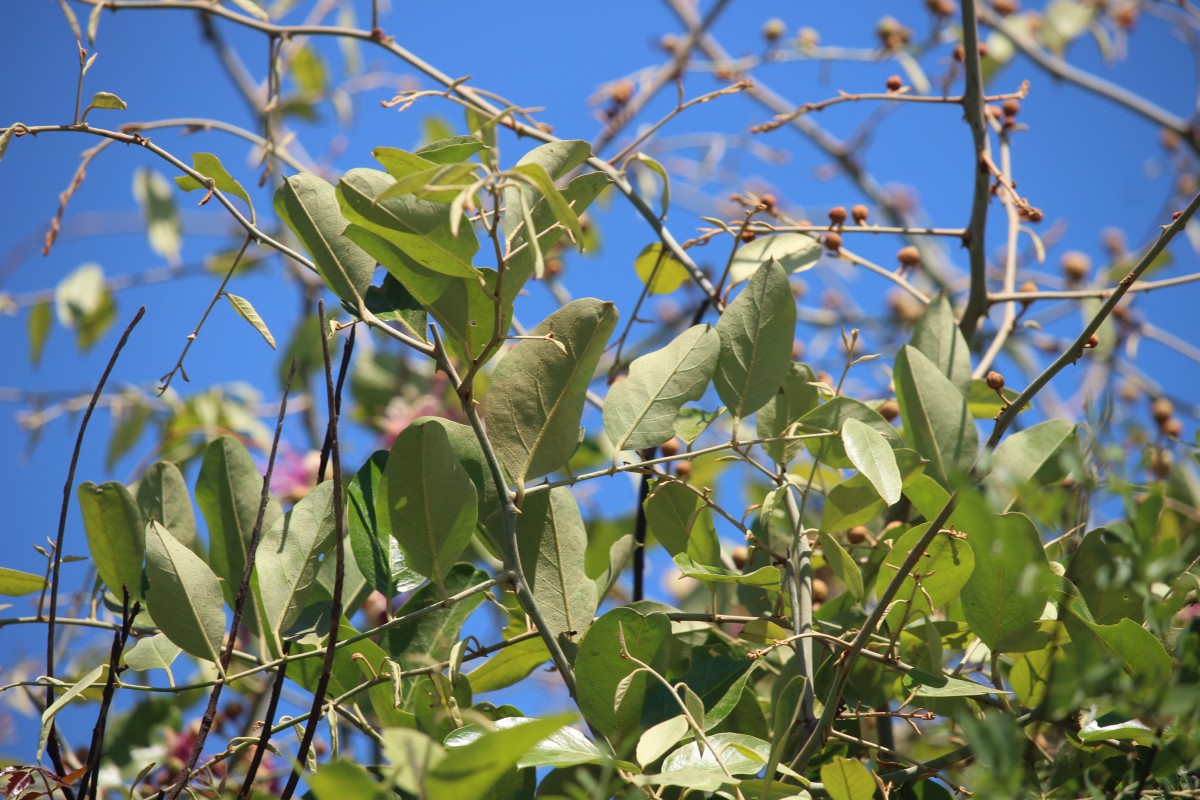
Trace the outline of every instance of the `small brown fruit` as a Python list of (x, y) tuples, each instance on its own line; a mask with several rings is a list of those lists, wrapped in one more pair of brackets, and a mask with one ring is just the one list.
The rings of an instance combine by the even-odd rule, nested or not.
[(904, 85), (901, 77), (897, 75), (893, 75), (888, 77), (886, 82), (886, 86), (889, 92), (895, 92), (900, 90)]
[(786, 32), (786, 25), (782, 19), (778, 18), (771, 18), (763, 26), (762, 31), (762, 35), (765, 40), (770, 43), (777, 42)]
[(1088, 255), (1080, 251), (1070, 251), (1063, 254), (1060, 263), (1060, 267), (1064, 275), (1069, 282), (1078, 283), (1087, 278), (1091, 270), (1091, 261)]
[(749, 559), (749, 550), (744, 546), (738, 546), (733, 549), (730, 554), (731, 560), (735, 567), (740, 570), (744, 568)]
[(685, 480), (690, 477), (692, 470), (692, 464), (687, 461), (681, 461), (675, 465), (675, 473), (677, 477)]
[(1178, 438), (1182, 436), (1183, 432), (1183, 422), (1177, 417), (1172, 416), (1160, 424), (1160, 429), (1163, 434), (1171, 438)]
[(756, 232), (753, 230), (748, 228), (743, 230), (740, 237), (743, 242), (746, 243), (753, 241), (757, 236)]
[(824, 241), (826, 248), (829, 252), (836, 253), (842, 248), (842, 239), (841, 235), (835, 232), (831, 232), (825, 235)]
[(1159, 397), (1154, 400), (1151, 405), (1151, 414), (1157, 424), (1161, 425), (1167, 420), (1173, 417), (1175, 410), (1173, 403), (1170, 399), (1163, 397)]
[(1153, 475), (1160, 480), (1164, 480), (1169, 476), (1174, 464), (1174, 457), (1171, 451), (1163, 448), (1154, 447), (1150, 450), (1148, 467)]
[(882, 417), (889, 422), (895, 420), (899, 415), (900, 410), (897, 401), (893, 399), (888, 399), (881, 404), (877, 410)]
[(678, 438), (672, 438), (660, 445), (660, 451), (663, 457), (671, 457), (677, 455), (680, 451), (680, 442)]
[(869, 530), (866, 526), (858, 525), (848, 530), (846, 534), (847, 541), (852, 544), (860, 544), (868, 540), (869, 536)]
[(1009, 15), (1018, 11), (1020, 7), (1017, 0), (993, 0), (993, 9), (999, 14), (1003, 16)]
[(988, 387), (994, 391), (999, 391), (1003, 389), (1005, 385), (1005, 381), (1002, 375), (995, 371), (990, 371), (985, 375), (985, 380)]
[(857, 204), (851, 208), (851, 215), (856, 225), (864, 225), (869, 216), (869, 209), (864, 204)]
[(1099, 340), (1096, 334), (1092, 334), (1087, 341), (1084, 346), (1085, 349), (1093, 349), (1097, 347), (1099, 343)]
[(625, 79), (612, 85), (609, 89), (608, 93), (611, 100), (618, 105), (626, 105), (632, 98), (635, 89), (632, 81)]
[(909, 245), (900, 249), (897, 253), (897, 258), (900, 264), (906, 269), (916, 267), (920, 262), (920, 254), (918, 250), (915, 246)]
[(1004, 101), (1002, 108), (1004, 114), (1009, 117), (1015, 117), (1019, 114), (1021, 107), (1020, 101), (1014, 98), (1009, 99)]
[(837, 206), (830, 209), (828, 215), (830, 220), (833, 225), (838, 226), (842, 225), (847, 219), (847, 212), (844, 206)]
[(777, 200), (774, 194), (766, 193), (760, 196), (761, 205), (765, 207), (765, 210), (772, 211), (776, 208)]
[(814, 602), (823, 602), (828, 596), (829, 591), (827, 583), (823, 580), (819, 578), (814, 578), (812, 585), (812, 598)]
[(1028, 280), (1021, 284), (1018, 290), (1023, 293), (1034, 293), (1038, 292), (1038, 286), (1034, 281)]

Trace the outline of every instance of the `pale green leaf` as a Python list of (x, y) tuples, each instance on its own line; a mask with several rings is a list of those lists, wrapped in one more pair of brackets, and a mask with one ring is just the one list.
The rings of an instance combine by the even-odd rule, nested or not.
[(125, 486), (116, 482), (108, 482), (98, 486), (90, 481), (79, 485), (77, 495), (83, 517), (89, 550), (101, 581), (120, 599), (123, 587), (128, 589), (131, 600), (142, 599), (142, 566), (145, 554), (145, 524), (137, 505)]
[(777, 592), (780, 587), (780, 570), (774, 566), (765, 566), (748, 573), (736, 572), (722, 568), (698, 564), (685, 552), (674, 557), (673, 561), (685, 576), (693, 578), (707, 585), (727, 583), (761, 588)]
[(40, 762), (48, 742), (55, 718), (60, 711), (94, 685), (107, 670), (108, 664), (103, 664), (92, 670), (71, 686), (42, 713), (37, 754), (37, 760)]
[(670, 201), (670, 179), (665, 167), (658, 161), (642, 152), (638, 152), (633, 155), (631, 160), (641, 163), (654, 172), (662, 179), (662, 189), (660, 195), (660, 203), (661, 211), (658, 219), (665, 220), (669, 209)]
[(182, 649), (165, 635), (160, 633), (141, 639), (123, 654), (123, 660), (127, 666), (135, 671), (147, 671), (155, 669), (169, 670), (174, 661), (181, 653)]
[(277, 349), (275, 340), (269, 329), (249, 300), (237, 295), (227, 292), (223, 293), (238, 314), (256, 330), (273, 350)]
[(920, 351), (911, 346), (905, 346), (896, 357), (893, 379), (903, 422), (905, 440), (930, 462), (926, 472), (947, 487), (956, 477), (967, 474), (975, 460), (978, 448), (978, 433), (964, 393), (942, 373), (939, 367)]
[(888, 506), (895, 504), (901, 499), (902, 479), (892, 447), (875, 429), (856, 419), (851, 418), (846, 420), (842, 430), (842, 439), (848, 458), (860, 472), (873, 486)]
[(793, 274), (805, 271), (817, 263), (822, 253), (822, 245), (810, 236), (798, 233), (782, 233), (771, 235), (760, 235), (752, 241), (741, 246), (734, 255), (729, 272), (730, 285), (735, 286), (752, 277), (768, 260), (773, 259), (778, 262), (786, 273)]
[(664, 247), (661, 242), (655, 242), (645, 247), (635, 260), (634, 267), (637, 274), (651, 295), (672, 293), (682, 286), (690, 279), (690, 274), (685, 266), (668, 251)]
[(335, 526), (333, 512), (332, 480), (316, 486), (288, 512), (263, 533), (257, 550), (254, 568), (256, 583), (265, 621), (272, 633), (279, 637), (294, 623), (309, 602), (322, 555), (329, 552), (334, 544)]
[[(192, 157), (194, 170), (211, 180), (214, 188), (243, 200), (251, 210), (252, 216), (254, 209), (250, 197), (244, 188), (226, 169), (216, 155), (209, 153), (195, 153)], [(201, 189), (206, 189), (210, 188), (189, 175), (175, 177), (176, 184), (184, 191), (188, 192)]]
[(697, 325), (682, 333), (664, 348), (636, 359), (630, 366), (628, 376), (610, 389), (603, 410), (604, 426), (615, 450), (637, 450), (660, 445), (675, 436), (674, 424), (682, 404), (702, 398), (712, 376), (720, 350), (720, 339), (714, 330), (704, 325)]
[(133, 193), (142, 210), (151, 249), (172, 264), (178, 264), (182, 245), (182, 224), (175, 204), (172, 184), (159, 172), (140, 167), (134, 174)]
[(859, 761), (834, 755), (830, 761), (820, 768), (820, 777), (825, 790), (833, 800), (873, 800), (876, 789), (876, 782), (866, 767)]
[(744, 418), (767, 403), (787, 376), (792, 362), (792, 345), (795, 328), (796, 311), (787, 276), (780, 264), (772, 260), (757, 271), (743, 290), (725, 310), (716, 326), (721, 342), (721, 351), (713, 383), (721, 400), (735, 417)]
[(214, 662), (218, 660), (226, 627), (226, 618), (220, 583), (207, 564), (172, 536), (159, 523), (151, 521), (146, 528), (146, 570), (149, 586), (146, 597), (147, 607), (161, 631), (184, 651), (200, 659)]
[(30, 573), (4, 567), (0, 567), (0, 595), (11, 596), (22, 596), (42, 592), (48, 585), (44, 577)]

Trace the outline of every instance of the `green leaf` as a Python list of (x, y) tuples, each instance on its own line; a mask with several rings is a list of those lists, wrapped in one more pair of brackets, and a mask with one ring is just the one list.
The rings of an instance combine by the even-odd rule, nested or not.
[(266, 324), (250, 302), (246, 299), (228, 292), (223, 293), (238, 314), (256, 330), (273, 350), (277, 349), (275, 340)]
[(1113, 625), (1101, 625), (1085, 620), (1081, 620), (1097, 637), (1108, 652), (1115, 656), (1123, 669), (1137, 680), (1139, 685), (1148, 687), (1169, 685), (1174, 667), (1174, 662), (1161, 643), (1154, 635), (1136, 622), (1126, 618)]
[(553, 734), (574, 716), (561, 714), (542, 719), (531, 719), (513, 726), (483, 734), (469, 744), (448, 749), (445, 756), (426, 777), (424, 789), (429, 800), (478, 800), (485, 797), (503, 775), (511, 769), (540, 742)]
[(386, 785), (380, 782), (361, 766), (349, 760), (338, 760), (322, 765), (318, 771), (307, 778), (307, 784), (317, 800), (343, 800), (348, 797), (357, 800), (387, 800), (391, 795)]
[(655, 242), (645, 247), (635, 259), (634, 268), (638, 276), (646, 286), (649, 295), (668, 294), (677, 290), (690, 280), (690, 274), (684, 264), (677, 259), (666, 250), (661, 242)]
[(495, 371), (485, 400), (489, 432), (498, 457), (516, 483), (546, 475), (567, 462), (577, 446), (579, 428), (588, 385), (617, 319), (617, 312), (612, 303), (586, 298), (571, 302), (544, 320), (501, 360)]
[(146, 552), (144, 522), (137, 505), (125, 486), (116, 482), (107, 482), (98, 486), (90, 481), (79, 485), (77, 494), (82, 513), (89, 550), (101, 581), (119, 598), (123, 586), (128, 589), (131, 601), (142, 599), (142, 567)]
[(77, 341), (81, 349), (87, 350), (99, 339), (115, 318), (115, 309), (110, 292), (105, 283), (103, 270), (97, 265), (89, 263), (82, 265), (59, 282), (55, 289), (55, 307), (58, 320), (65, 328), (76, 331)]
[(108, 92), (101, 91), (94, 94), (92, 99), (82, 112), (81, 121), (86, 119), (86, 117), (92, 109), (113, 110), (127, 110), (127, 104), (118, 95)]
[(732, 775), (754, 775), (760, 771), (769, 758), (770, 743), (756, 737), (737, 733), (717, 733), (707, 737), (713, 748), (701, 748), (698, 742), (689, 742), (671, 753), (663, 762), (661, 772), (665, 778), (669, 773), (695, 770), (713, 772), (724, 780), (728, 780), (718, 761), (718, 757)]
[(955, 319), (951, 303), (944, 293), (939, 293), (929, 304), (917, 322), (912, 333), (911, 345), (925, 355), (965, 396), (970, 394), (972, 369), (968, 344), (963, 336)]
[(659, 481), (654, 487), (644, 504), (648, 529), (672, 557), (687, 553), (699, 564), (720, 564), (720, 546), (708, 507), (700, 496), (685, 484), (675, 481)]
[(856, 600), (861, 601), (865, 594), (865, 589), (861, 570), (857, 562), (842, 547), (840, 543), (827, 533), (821, 532), (818, 537), (823, 555), (830, 568)]
[[(896, 625), (901, 618), (916, 619), (920, 614), (931, 615), (933, 611), (954, 600), (970, 578), (975, 566), (975, 557), (967, 539), (958, 538), (941, 532), (930, 544), (915, 568), (904, 579), (892, 602), (894, 606), (888, 614), (888, 624)], [(895, 542), (878, 571), (875, 586), (876, 595), (880, 595), (895, 576), (900, 565), (907, 557), (917, 542), (929, 528), (929, 522), (911, 528)]]
[(627, 378), (611, 388), (605, 401), (603, 415), (605, 429), (616, 450), (636, 450), (660, 445), (674, 436), (674, 423), (680, 409), (685, 402), (697, 400), (702, 397), (712, 376), (720, 350), (720, 339), (714, 330), (704, 325), (697, 325), (682, 333), (664, 348), (636, 359), (630, 366)]
[(407, 427), (393, 443), (384, 476), (392, 533), (407, 556), (407, 567), (425, 576), (441, 588), (447, 574), (463, 553), (472, 536), (478, 516), (476, 488), (456, 457), (444, 429), (436, 424)]
[(967, 534), (976, 559), (974, 571), (961, 593), (964, 616), (972, 631), (994, 652), (1004, 651), (1005, 639), (1040, 619), (1057, 580), (1051, 571), (1037, 528), (1029, 518), (1019, 514), (993, 515), (977, 493), (961, 495), (955, 514), (955, 525)]
[(587, 535), (582, 517), (572, 491), (567, 487), (558, 487), (526, 497), (517, 520), (519, 555), (526, 578), (552, 634), (576, 643), (590, 625), (599, 604), (595, 582), (588, 579), (585, 569)]
[(287, 178), (275, 192), (274, 205), (277, 214), (289, 227), (311, 256), (317, 271), (330, 289), (342, 300), (357, 305), (369, 286), (375, 266), (375, 260), (364, 252), (353, 242), (342, 236), (348, 222), (339, 206), (338, 195), (330, 184), (315, 175), (303, 173)]
[(939, 673), (935, 674), (914, 668), (906, 672), (901, 682), (905, 691), (926, 697), (956, 697), (981, 696), (995, 694), (1009, 694), (1010, 692), (999, 690), (994, 687), (985, 686), (972, 681), (950, 677)]
[(690, 727), (686, 717), (680, 714), (657, 724), (648, 729), (639, 739), (636, 750), (636, 760), (644, 767), (656, 761), (670, 750), (689, 731)]
[[(584, 238), (578, 217), (542, 165), (535, 162), (531, 162), (514, 167), (511, 172), (525, 177), (546, 201), (556, 220), (570, 232), (572, 240), (582, 249)], [(527, 207), (533, 205), (535, 199), (526, 197), (524, 201)]]
[(309, 602), (322, 555), (330, 551), (334, 544), (335, 526), (333, 511), (332, 481), (326, 481), (316, 486), (288, 512), (263, 533), (256, 553), (254, 570), (258, 594), (269, 630), (278, 638), (291, 626)]
[(871, 800), (875, 797), (876, 783), (870, 772), (860, 761), (833, 755), (831, 760), (820, 768), (820, 777), (825, 790), (833, 800)]
[(104, 674), (109, 665), (103, 663), (88, 673), (66, 690), (64, 694), (58, 698), (42, 713), (37, 755), (37, 760), (41, 762), (56, 715), (71, 702), (82, 695), (85, 691), (93, 686)]
[(1134, 590), (1127, 575), (1137, 574), (1138, 553), (1126, 542), (1103, 527), (1087, 532), (1072, 556), (1065, 576), (1077, 587), (1095, 621), (1101, 624), (1115, 623), (1126, 617), (1140, 622), (1145, 615), (1143, 600)]
[(698, 580), (711, 588), (713, 584), (734, 584), (757, 587), (777, 592), (780, 587), (780, 570), (774, 566), (765, 566), (745, 574), (721, 568), (698, 564), (685, 552), (672, 558), (674, 562), (684, 575)]
[(105, 470), (112, 470), (118, 460), (128, 452), (140, 439), (144, 431), (146, 422), (152, 415), (152, 410), (139, 399), (134, 399), (130, 407), (114, 408), (113, 418), (114, 428), (105, 456)]
[(893, 378), (907, 442), (930, 462), (926, 473), (947, 487), (954, 478), (968, 473), (975, 460), (978, 448), (978, 433), (964, 395), (922, 352), (906, 345), (896, 357)]
[(1060, 477), (1063, 471), (1058, 468), (1057, 455), (1075, 435), (1075, 424), (1065, 419), (1051, 419), (1006, 437), (998, 446), (992, 456), (992, 468), (983, 485), (999, 500), (1002, 511), (1010, 508), (1017, 498), (1020, 489), (1031, 483), (1036, 483), (1038, 491), (1047, 483)]
[(629, 682), (619, 709), (614, 709), (614, 699), (618, 685), (638, 667), (620, 655), (619, 628), (629, 654), (651, 665), (665, 666), (671, 634), (671, 622), (662, 614), (656, 613), (644, 616), (629, 608), (616, 608), (605, 613), (591, 626), (580, 644), (575, 664), (579, 706), (589, 723), (619, 749), (623, 742), (631, 742), (641, 727), (642, 708), (648, 679), (645, 674), (637, 675)]
[[(820, 529), (828, 531), (837, 531), (868, 523), (889, 507), (868, 479), (859, 472), (829, 490), (822, 511)], [(894, 451), (902, 483), (902, 490), (906, 490), (923, 472), (925, 461), (911, 449), (900, 448)]]
[[(249, 195), (244, 188), (226, 169), (216, 155), (209, 153), (196, 153), (192, 155), (193, 169), (213, 182), (213, 187), (222, 192), (242, 199), (247, 205), (253, 216), (254, 208)], [(175, 177), (176, 183), (180, 189), (186, 192), (202, 189), (207, 191), (209, 187), (189, 175)]]
[[(803, 415), (798, 421), (801, 432), (810, 433), (825, 431), (840, 433), (848, 420), (854, 419), (864, 423), (895, 445), (900, 443), (900, 436), (892, 426), (876, 411), (865, 404), (847, 397), (835, 397)], [(847, 454), (841, 435), (821, 438), (802, 440), (807, 448), (822, 463), (830, 467), (843, 468), (854, 466)]]
[(218, 660), (226, 627), (226, 618), (220, 583), (207, 564), (188, 548), (181, 544), (158, 523), (151, 521), (146, 528), (146, 570), (149, 586), (146, 597), (148, 610), (163, 633), (184, 651), (200, 659), (214, 662)]
[(822, 253), (822, 245), (810, 236), (798, 233), (782, 233), (773, 235), (761, 235), (738, 248), (731, 263), (729, 275), (730, 286), (735, 286), (752, 277), (768, 260), (773, 259), (790, 275), (808, 270), (817, 263)]
[(477, 279), (479, 273), (472, 265), (472, 260), (478, 249), (478, 243), (472, 226), (461, 226), (457, 234), (452, 232), (450, 221), (450, 205), (443, 203), (435, 203), (408, 195), (379, 200), (380, 196), (396, 182), (390, 176), (375, 170), (357, 168), (348, 172), (339, 182), (337, 193), (342, 211), (348, 220), (382, 238), (397, 248), (407, 257), (426, 269), (453, 277)]
[(180, 647), (169, 639), (166, 635), (159, 633), (139, 639), (137, 643), (123, 654), (124, 663), (130, 668), (136, 671), (149, 671), (155, 669), (169, 670), (174, 661), (182, 651)]
[[(516, 768), (541, 767), (568, 767), (586, 764), (600, 764), (608, 760), (598, 747), (577, 730), (568, 726), (563, 726), (549, 736), (539, 741), (516, 762)], [(448, 735), (444, 743), (446, 747), (451, 749), (468, 745), (488, 735), (489, 730), (480, 724), (471, 724), (458, 729)], [(498, 719), (491, 724), (493, 731), (510, 730), (536, 721), (530, 718), (517, 716)]]
[(318, 98), (326, 93), (328, 86), (328, 71), (323, 60), (317, 52), (310, 46), (305, 45), (292, 49), (288, 64), (290, 77), (297, 87), (302, 97), (309, 98)]
[[(819, 403), (819, 394), (815, 384), (816, 378), (810, 367), (801, 363), (792, 363), (788, 375), (773, 397), (756, 414), (756, 429), (759, 439), (769, 439), (797, 433), (792, 427), (801, 417), (816, 408)], [(801, 440), (786, 442), (772, 442), (762, 445), (774, 462), (786, 464), (790, 463), (804, 446)]]
[(178, 264), (182, 245), (182, 226), (174, 200), (172, 184), (160, 172), (140, 167), (134, 174), (133, 194), (144, 215), (150, 248), (173, 265)]
[(478, 667), (467, 674), (473, 694), (479, 694), (506, 688), (524, 679), (535, 669), (548, 661), (550, 657), (544, 640), (538, 636), (506, 647)]
[[(494, 334), (495, 304), (491, 294), (495, 285), (496, 272), (489, 269), (478, 270), (486, 288), (476, 279), (455, 278), (425, 268), (387, 240), (364, 228), (352, 224), (346, 230), (345, 237), (356, 243), (380, 263), (441, 325), (448, 344), (451, 348), (472, 358), (483, 350)], [(512, 309), (508, 307), (501, 324), (501, 334), (507, 332)]]
[(30, 573), (4, 567), (0, 567), (0, 595), (11, 596), (22, 596), (40, 592), (47, 588), (48, 584), (44, 577)]
[[(419, 340), (426, 341), (428, 318), (427, 311), (405, 286), (389, 272), (378, 287), (374, 286), (369, 287), (364, 297), (366, 308), (377, 316), (381, 321), (402, 323), (408, 334)], [(344, 302), (343, 307), (355, 316), (359, 316), (359, 310)]]
[(856, 419), (846, 419), (842, 429), (842, 439), (848, 458), (863, 476), (867, 478), (888, 506), (895, 504), (901, 499), (902, 480), (894, 452), (888, 442), (875, 429)]
[(52, 325), (51, 303), (43, 299), (31, 307), (28, 319), (28, 334), (30, 349), (30, 359), (32, 364), (35, 368), (40, 365), (46, 341)]
[(438, 164), (448, 164), (464, 161), (487, 147), (477, 135), (464, 135), (436, 140), (418, 149), (415, 153), (428, 161)]
[(724, 312), (716, 326), (721, 342), (721, 351), (714, 380), (718, 395), (734, 416), (740, 419), (759, 409), (770, 400), (789, 373), (796, 316), (795, 304), (786, 274), (778, 262), (770, 261), (755, 273), (748, 284)]
[(693, 407), (687, 407), (681, 408), (673, 426), (675, 434), (687, 444), (691, 445), (720, 417), (725, 413), (726, 409), (722, 406), (713, 411), (708, 411)]
[(416, 588), (426, 579), (411, 569), (406, 555), (392, 536), (390, 514), (387, 509), (385, 496), (386, 484), (384, 476), (388, 455), (388, 451), (375, 451), (350, 482), (347, 489), (348, 536), (353, 556), (367, 583), (377, 591), (389, 597)]
[[(227, 602), (232, 606), (245, 569), (248, 545), (257, 517), (261, 496), (263, 477), (241, 441), (224, 435), (210, 443), (205, 451), (195, 489), (195, 500), (207, 523), (209, 542), (209, 563), (219, 578)], [(262, 530), (269, 530), (281, 513), (277, 504), (272, 502), (266, 510)]]
[(1078, 733), (1080, 740), (1085, 743), (1102, 742), (1106, 740), (1127, 740), (1143, 746), (1151, 746), (1155, 744), (1160, 734), (1140, 720), (1136, 719), (1130, 719), (1113, 724), (1101, 725), (1096, 719), (1081, 726)]
[(147, 521), (153, 520), (159, 522), (180, 542), (202, 555), (196, 536), (196, 523), (190, 495), (183, 476), (178, 466), (171, 462), (160, 461), (150, 466), (143, 475), (137, 486), (136, 500), (143, 518)]
[[(590, 156), (590, 144), (580, 140), (562, 140), (538, 146), (521, 157), (517, 163), (517, 167), (533, 164), (539, 165), (547, 174), (551, 180), (560, 180), (581, 164)], [(505, 190), (505, 209), (514, 209), (518, 207), (517, 192), (524, 193), (531, 207), (537, 193), (533, 188), (526, 186), (513, 186)], [(506, 215), (504, 222), (505, 239), (511, 238), (520, 224), (519, 218)], [(580, 213), (583, 209), (576, 209), (576, 214)]]
[(448, 203), (454, 201), (461, 191), (471, 186), (477, 180), (474, 172), (480, 165), (472, 163), (466, 163), (439, 165), (428, 162), (430, 166), (403, 176), (398, 175), (395, 183), (376, 197), (376, 202), (406, 195), (414, 195), (421, 199), (442, 203)]
[(636, 161), (643, 164), (658, 175), (662, 182), (662, 189), (660, 195), (660, 203), (661, 211), (658, 219), (666, 220), (670, 202), (670, 181), (668, 173), (664, 166), (658, 161), (642, 152), (637, 152), (631, 157), (631, 161)]

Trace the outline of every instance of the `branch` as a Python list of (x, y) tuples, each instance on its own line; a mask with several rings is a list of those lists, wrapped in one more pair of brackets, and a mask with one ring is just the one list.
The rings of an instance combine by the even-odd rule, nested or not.
[(987, 312), (987, 260), (985, 247), (988, 205), (991, 197), (989, 173), (986, 166), (990, 161), (990, 152), (984, 95), (975, 0), (962, 0), (961, 4), (964, 65), (966, 76), (966, 85), (963, 97), (964, 114), (972, 134), (975, 160), (973, 172), (975, 177), (971, 215), (964, 241), (970, 256), (970, 283), (967, 302), (960, 323), (963, 334), (969, 339)]

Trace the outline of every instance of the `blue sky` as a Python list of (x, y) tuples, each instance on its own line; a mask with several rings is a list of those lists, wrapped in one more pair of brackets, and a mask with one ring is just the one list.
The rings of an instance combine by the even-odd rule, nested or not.
[[(441, 3), (395, 3), (382, 25), (397, 41), (444, 71), (531, 107), (564, 138), (592, 139), (601, 126), (587, 100), (603, 84), (663, 62), (659, 37), (681, 30), (664, 5), (637, 0), (568, 4), (548, 1), (513, 4), (461, 2), (448, 17)], [(1031, 129), (1017, 136), (1013, 154), (1020, 191), (1047, 214), (1040, 231), (1062, 228), (1047, 256), (1046, 272), (1055, 273), (1061, 252), (1080, 249), (1104, 264), (1099, 231), (1115, 225), (1137, 244), (1159, 223), (1171, 182), (1156, 127), (1108, 102), (1051, 78), (1019, 58), (998, 76), (990, 91), (1010, 91), (1026, 78), (1033, 86), (1018, 118)], [(0, 168), (0, 291), (16, 295), (50, 288), (82, 263), (97, 262), (110, 277), (163, 266), (147, 245), (130, 188), (134, 170), (143, 166), (171, 173), (142, 149), (115, 145), (94, 164), (69, 209), (63, 235), (48, 258), (38, 255), (41, 236), (91, 136), (48, 134), (13, 141)], [(101, 16), (95, 63), (83, 92), (112, 91), (129, 103), (128, 111), (94, 111), (88, 121), (103, 126), (182, 116), (219, 118), (253, 129), (254, 123), (205, 41), (192, 12), (123, 12)], [(40, 369), (31, 369), (26, 340), (26, 310), (0, 320), (8, 346), (0, 350), (0, 386), (17, 391), (88, 393), (124, 325), (141, 302), (149, 308), (110, 381), (110, 390), (125, 385), (150, 387), (170, 368), (218, 282), (205, 275), (119, 293), (116, 325), (89, 353), (79, 354), (69, 331), (53, 329)], [(690, 193), (680, 179), (668, 224), (682, 241), (731, 189), (770, 188), (793, 214), (821, 221), (827, 208), (862, 201), (853, 184), (830, 174), (828, 159), (798, 134), (783, 129), (753, 141), (786, 155), (785, 163), (770, 163), (737, 148), (751, 126), (772, 116), (745, 97), (733, 95), (697, 108), (664, 127), (663, 141), (685, 146), (723, 135), (732, 146), (722, 165), (737, 173), (736, 184)], [(963, 226), (970, 212), (972, 143), (957, 106), (898, 105), (870, 138), (862, 160), (883, 184), (909, 186), (934, 226)], [(0, 42), (7, 66), (0, 80), (0, 121), (34, 125), (70, 122), (77, 68), (74, 40), (53, 0), (26, 0), (8, 5)], [(33, 449), (15, 417), (27, 405), (0, 404), (0, 474), (8, 513), (5, 566), (40, 571), (42, 562), (30, 545), (53, 536), (77, 416), (50, 423)], [(428, 113), (459, 123), (456, 108), (431, 98), (402, 114), (379, 107), (396, 84), (429, 87), (407, 66), (366, 45), (360, 50), (365, 66), (382, 71), (384, 86), (353, 95), (354, 127), (341, 131), (328, 104), (319, 123), (293, 125), (309, 153), (339, 170), (372, 165), (372, 146), (415, 146)], [(804, 25), (819, 31), (823, 43), (870, 49), (877, 20), (890, 12), (923, 36), (931, 27), (923, 4), (866, 0), (853, 4), (733, 2), (713, 30), (735, 56), (763, 52), (760, 25), (771, 16), (783, 17), (791, 34)], [(1188, 119), (1196, 107), (1195, 67), (1188, 46), (1164, 21), (1143, 15), (1130, 39), (1128, 60), (1107, 65), (1093, 39), (1085, 35), (1069, 49), (1070, 59)], [(185, 394), (219, 382), (244, 381), (261, 387), (266, 402), (277, 399), (278, 356), (222, 303), (187, 359), (192, 384), (175, 384)], [(637, 294), (632, 261), (653, 235), (616, 196), (597, 216), (604, 243), (598, 254), (568, 260), (568, 286), (574, 295), (614, 299), (627, 315)], [(796, 102), (817, 101), (845, 91), (881, 91), (895, 63), (795, 62), (765, 65), (755, 76)], [(806, 275), (806, 305), (818, 306), (827, 291), (842, 293), (869, 315), (882, 313), (888, 283), (828, 260)], [(234, 281), (230, 290), (251, 300), (279, 339), (291, 328), (300, 302), (275, 261), (268, 269)], [(231, 236), (227, 218), (215, 204), (197, 209), (195, 195), (175, 194), (185, 229), (182, 263), (193, 263)], [(216, 132), (184, 136), (163, 130), (152, 139), (186, 161), (192, 152), (215, 152), (248, 188), (256, 181), (244, 143)], [(131, 479), (151, 444), (147, 437), (108, 474), (102, 464), (111, 428), (106, 412), (93, 419), (76, 480)], [(1196, 363), (1154, 342), (1144, 342), (1139, 365), (1182, 397), (1195, 397), (1200, 384)], [(1187, 286), (1138, 299), (1144, 317), (1182, 338), (1192, 337), (1196, 287)], [(41, 628), (0, 629), (1, 664), (13, 665), (40, 652)], [(259, 33), (217, 23), (258, 81), (268, 57)], [(813, 117), (840, 138), (853, 133), (879, 106), (845, 103)], [(517, 307), (519, 319), (531, 326), (555, 307), (545, 288), (535, 285)], [(898, 242), (883, 237), (853, 244), (859, 252), (890, 268)], [(1181, 240), (1163, 277), (1196, 271), (1196, 251)], [(630, 130), (669, 111), (676, 101), (671, 89), (654, 101)], [(84, 552), (79, 513), (73, 506), (67, 529), (67, 553)], [(948, 68), (949, 45), (933, 49), (920, 63), (933, 76)], [(371, 440), (351, 433), (346, 460), (356, 465), (370, 453)], [(688, 98), (717, 88), (710, 75), (692, 74), (685, 79)], [(323, 40), (316, 45), (338, 76), (342, 59), (336, 42)], [(661, 161), (679, 166), (696, 157), (695, 148), (660, 152)], [(701, 265), (720, 265), (725, 244), (694, 252)], [(1054, 329), (1073, 336), (1082, 322), (1077, 311), (1069, 310)], [(801, 331), (812, 353), (829, 346), (829, 333)], [(508, 138), (500, 146), (509, 164), (531, 145)], [(1002, 241), (1002, 210), (994, 203), (989, 241)], [(890, 364), (895, 342), (868, 339), (867, 347), (883, 353)], [(885, 373), (872, 366), (860, 385), (886, 383)], [(1053, 386), (1066, 399), (1075, 391), (1070, 373)], [(63, 573), (71, 587), (84, 577), (77, 564)], [(269, 193), (254, 194), (260, 213), (269, 216)], [(302, 433), (293, 425), (288, 438), (304, 448)], [(965, 252), (950, 251), (954, 264), (965, 267)], [(355, 3), (362, 26), (368, 4)], [(9, 614), (28, 608), (19, 598)]]

